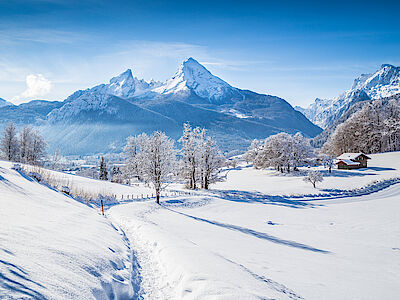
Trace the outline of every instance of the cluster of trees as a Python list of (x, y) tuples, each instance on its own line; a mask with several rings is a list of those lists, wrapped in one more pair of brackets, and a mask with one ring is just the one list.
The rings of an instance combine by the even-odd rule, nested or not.
[(206, 130), (198, 127), (192, 128), (189, 124), (185, 124), (184, 127), (183, 134), (179, 141), (182, 146), (180, 153), (182, 158), (180, 167), (182, 175), (186, 181), (187, 188), (194, 189), (200, 187), (208, 190), (209, 184), (217, 180), (220, 168), (224, 165), (225, 159), (218, 148), (215, 141), (210, 137), (206, 136)]
[(306, 163), (311, 161), (315, 156), (314, 150), (310, 144), (310, 141), (299, 133), (292, 135), (284, 132), (271, 136), (262, 141), (258, 140), (253, 141), (250, 146), (244, 157), (247, 162), (252, 162), (254, 167), (262, 169), (264, 168), (273, 167), (282, 172), (290, 172), (291, 169), (296, 170), (298, 166), (304, 165)]
[(365, 104), (362, 109), (355, 113), (348, 119), (337, 127), (326, 143), (322, 146), (322, 152), (333, 155), (339, 155), (345, 152), (352, 152), (375, 153), (381, 152), (396, 151), (400, 150), (400, 101), (395, 98), (388, 100), (386, 99), (378, 100)]
[(0, 150), (2, 158), (10, 161), (26, 163), (35, 165), (39, 165), (42, 161), (46, 154), (46, 150), (47, 144), (41, 135), (38, 131), (29, 126), (24, 126), (18, 135), (16, 127), (13, 123), (9, 123), (4, 130), (1, 137), (0, 144)]
[(135, 177), (148, 183), (154, 187), (156, 194), (156, 200), (158, 204), (161, 190), (176, 177), (180, 176), (186, 181), (188, 188), (194, 189), (201, 187), (207, 190), (210, 183), (215, 182), (220, 169), (224, 164), (224, 159), (215, 142), (211, 137), (206, 136), (205, 130), (197, 127), (193, 129), (189, 124), (185, 124), (183, 134), (179, 141), (182, 147), (179, 151), (174, 148), (174, 141), (167, 136), (162, 132), (156, 131), (151, 136), (144, 133), (127, 139), (127, 143), (124, 149), (126, 156), (127, 168), (126, 166), (125, 171), (128, 177)]

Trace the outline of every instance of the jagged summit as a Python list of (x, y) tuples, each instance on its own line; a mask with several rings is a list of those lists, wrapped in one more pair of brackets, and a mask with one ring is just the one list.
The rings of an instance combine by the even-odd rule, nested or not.
[(313, 122), (313, 123), (323, 128), (327, 128), (334, 121), (340, 117), (348, 106), (352, 104), (370, 99), (377, 99), (391, 96), (400, 93), (400, 67), (397, 67), (390, 64), (382, 64), (380, 68), (376, 72), (362, 75), (355, 79), (351, 89), (343, 93), (334, 99), (331, 99), (322, 101), (318, 99), (302, 112)]
[(193, 92), (198, 96), (209, 100), (210, 102), (219, 101), (230, 96), (236, 89), (231, 86), (220, 78), (215, 76), (196, 60), (190, 57), (181, 64), (178, 70), (172, 78), (168, 80), (165, 84), (155, 91), (161, 94), (179, 94)]

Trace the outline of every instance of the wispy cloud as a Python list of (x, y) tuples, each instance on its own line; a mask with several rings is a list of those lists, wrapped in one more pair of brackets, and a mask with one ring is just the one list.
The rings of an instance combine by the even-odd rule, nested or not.
[(8, 28), (4, 29), (0, 29), (0, 45), (7, 46), (17, 45), (17, 44), (30, 42), (30, 43), (53, 44), (72, 44), (87, 41), (89, 37), (87, 34), (69, 31), (52, 29), (44, 28), (25, 28), (11, 29)]

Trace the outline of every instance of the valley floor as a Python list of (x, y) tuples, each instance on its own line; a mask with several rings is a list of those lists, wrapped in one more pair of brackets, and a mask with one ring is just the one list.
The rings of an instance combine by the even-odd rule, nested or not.
[[(198, 191), (192, 195), (164, 197), (158, 206), (153, 199), (116, 204), (106, 211), (105, 219), (92, 209), (26, 178), (13, 171), (8, 163), (0, 163), (0, 191), (1, 195), (0, 224), (0, 273), (3, 280), (0, 284), (0, 296), (12, 298), (27, 295), (61, 299), (67, 292), (73, 298), (91, 298), (179, 299), (397, 299), (400, 290), (400, 183), (391, 182), (388, 187), (343, 196), (336, 190), (357, 188), (378, 180), (400, 177), (400, 153), (374, 155), (367, 170), (337, 171), (326, 177), (316, 190), (296, 175), (281, 176), (273, 171), (259, 171), (243, 165), (227, 173), (226, 181), (216, 184), (210, 192)], [(75, 177), (75, 182), (91, 189), (105, 189), (121, 196), (125, 193), (138, 195), (146, 193), (145, 186), (130, 187)], [(181, 190), (179, 185), (170, 188)]]

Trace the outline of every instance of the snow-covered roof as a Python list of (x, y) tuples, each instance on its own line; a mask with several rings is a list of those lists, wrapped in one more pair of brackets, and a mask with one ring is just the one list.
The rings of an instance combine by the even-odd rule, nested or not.
[(341, 159), (337, 161), (336, 164), (341, 163), (339, 162), (343, 162), (347, 165), (357, 165), (361, 164), (359, 162), (355, 162), (351, 160), (345, 159)]
[(361, 155), (363, 155), (367, 157), (369, 159), (371, 158), (365, 155), (366, 154), (359, 152), (361, 153), (344, 153), (340, 155), (337, 159), (342, 160), (351, 160), (355, 159)]

